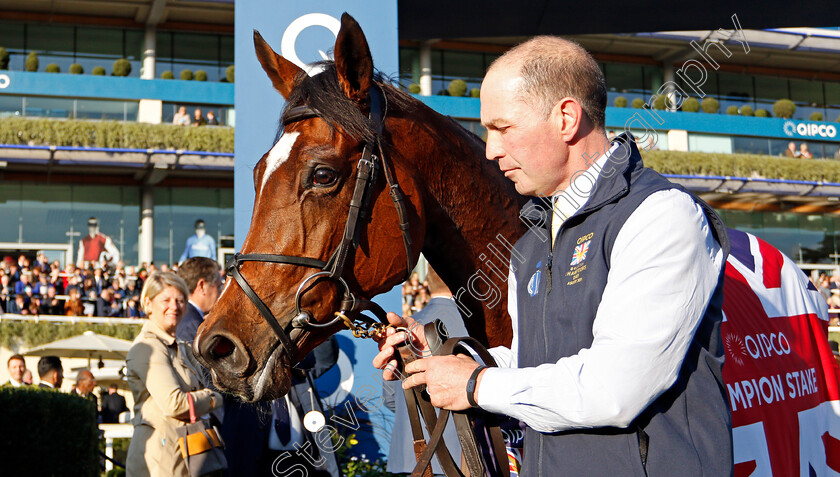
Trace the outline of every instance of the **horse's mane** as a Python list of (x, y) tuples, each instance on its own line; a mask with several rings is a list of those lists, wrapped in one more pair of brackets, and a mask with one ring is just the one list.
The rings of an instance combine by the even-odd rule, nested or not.
[[(321, 61), (314, 66), (322, 71), (312, 77), (304, 73), (298, 77), (281, 116), (279, 135), (291, 108), (304, 104), (315, 110), (321, 119), (325, 120), (332, 130), (340, 128), (358, 142), (374, 142), (377, 138), (376, 126), (361, 111), (358, 105), (345, 95), (339, 83), (334, 61)], [(409, 95), (393, 87), (381, 73), (377, 72), (374, 79), (385, 95), (389, 110), (396, 108), (406, 114), (415, 108), (414, 99)]]

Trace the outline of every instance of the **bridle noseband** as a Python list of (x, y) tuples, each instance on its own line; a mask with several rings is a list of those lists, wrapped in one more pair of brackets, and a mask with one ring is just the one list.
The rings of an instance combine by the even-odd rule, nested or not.
[[(287, 326), (298, 329), (331, 327), (341, 321), (358, 336), (371, 335), (378, 323), (360, 312), (367, 311), (373, 312), (382, 323), (387, 323), (385, 311), (374, 302), (354, 296), (343, 276), (347, 260), (351, 252), (358, 247), (363, 219), (369, 219), (372, 211), (370, 205), (373, 188), (381, 171), (385, 177), (398, 217), (407, 259), (406, 280), (414, 267), (409, 224), (403, 195), (387, 162), (381, 142), (382, 129), (387, 111), (387, 99), (378, 84), (370, 89), (370, 107), (369, 118), (376, 128), (376, 139), (365, 143), (357, 168), (355, 186), (341, 242), (327, 262), (312, 258), (263, 253), (235, 254), (226, 265), (226, 272), (234, 279), (271, 327), (293, 362), (298, 349), (289, 334), (241, 274), (240, 267), (245, 262), (262, 262), (295, 265), (321, 270), (310, 275), (300, 283), (295, 296), (295, 316)], [(340, 309), (333, 320), (323, 324), (314, 322), (311, 313), (301, 308), (301, 298), (309, 283), (323, 278), (339, 283), (344, 290)], [(283, 126), (304, 120), (321, 117), (318, 111), (305, 104), (290, 109), (283, 117)], [(362, 326), (355, 321), (364, 321)]]

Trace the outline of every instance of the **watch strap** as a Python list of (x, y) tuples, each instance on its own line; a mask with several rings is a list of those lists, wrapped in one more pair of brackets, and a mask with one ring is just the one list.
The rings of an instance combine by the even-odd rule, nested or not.
[(475, 394), (478, 376), (481, 371), (488, 367), (483, 365), (479, 365), (472, 373), (470, 377), (467, 382), (466, 391), (467, 399), (470, 405), (474, 408), (478, 408), (479, 406), (475, 399)]

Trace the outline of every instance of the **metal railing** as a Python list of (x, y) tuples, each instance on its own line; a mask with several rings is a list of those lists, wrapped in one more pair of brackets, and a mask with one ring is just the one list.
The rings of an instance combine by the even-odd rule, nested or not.
[(5, 321), (17, 321), (38, 323), (41, 322), (66, 323), (73, 324), (81, 323), (102, 324), (118, 324), (141, 325), (145, 322), (145, 318), (115, 318), (97, 317), (75, 316), (43, 315), (24, 315), (8, 313), (2, 313), (0, 316), (0, 322)]

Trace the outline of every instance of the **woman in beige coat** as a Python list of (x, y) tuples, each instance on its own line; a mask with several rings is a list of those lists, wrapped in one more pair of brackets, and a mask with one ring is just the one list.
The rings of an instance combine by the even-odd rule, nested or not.
[(203, 415), (222, 405), (221, 395), (203, 387), (200, 381), (198, 372), (188, 363), (192, 363), (190, 346), (179, 346), (175, 338), (176, 328), (183, 315), (189, 294), (185, 282), (177, 275), (171, 272), (159, 272), (151, 275), (144, 285), (141, 295), (141, 303), (148, 317), (127, 356), (127, 379), (134, 397), (134, 433), (129, 447), (126, 466), (128, 476), (189, 476), (178, 446), (176, 429), (189, 421), (188, 393), (193, 396), (197, 415)]

